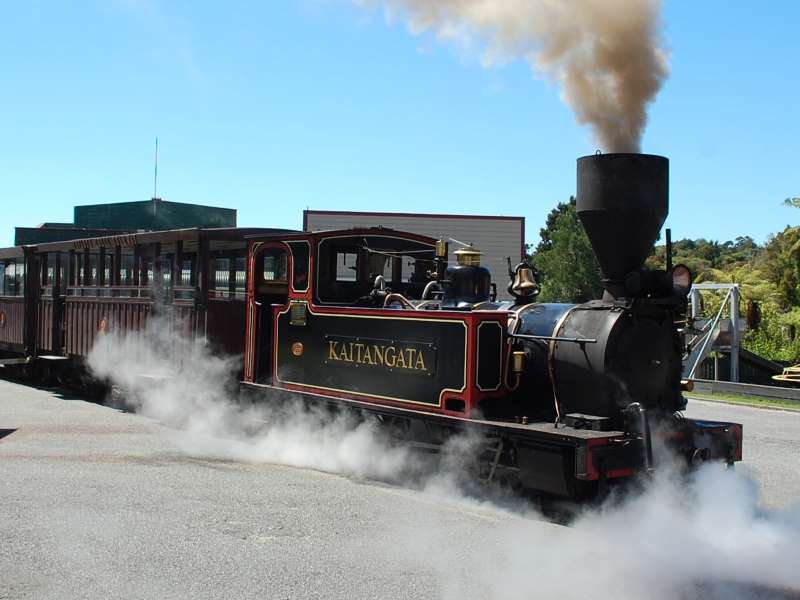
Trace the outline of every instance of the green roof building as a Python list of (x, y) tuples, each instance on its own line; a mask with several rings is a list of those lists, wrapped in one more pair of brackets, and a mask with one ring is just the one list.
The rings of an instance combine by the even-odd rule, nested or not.
[(225, 228), (237, 226), (237, 211), (233, 209), (166, 201), (155, 197), (151, 200), (74, 206), (74, 223), (64, 223), (46, 222), (37, 227), (15, 227), (15, 245), (32, 244), (113, 235), (144, 230), (150, 231), (189, 228)]
[(75, 228), (98, 229), (157, 230), (188, 228), (207, 228), (236, 227), (236, 210), (232, 209), (166, 201), (154, 197), (152, 200), (78, 206), (74, 207), (74, 224)]

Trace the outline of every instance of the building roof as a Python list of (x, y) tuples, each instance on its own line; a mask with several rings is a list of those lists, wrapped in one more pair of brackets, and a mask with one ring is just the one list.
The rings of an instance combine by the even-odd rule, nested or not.
[(140, 201), (75, 206), (74, 213), (75, 227), (101, 229), (147, 230), (158, 230), (188, 228), (209, 228), (236, 227), (237, 210), (233, 209), (167, 201), (158, 198)]

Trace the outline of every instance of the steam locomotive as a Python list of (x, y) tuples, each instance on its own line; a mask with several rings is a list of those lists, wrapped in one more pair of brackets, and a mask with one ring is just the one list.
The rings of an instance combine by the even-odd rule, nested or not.
[[(447, 242), (382, 227), (316, 232), (277, 230), (185, 230), (128, 234), (0, 251), (0, 260), (20, 257), (25, 268), (24, 293), (11, 311), (8, 297), (0, 297), (0, 349), (18, 351), (25, 363), (62, 359), (80, 364), (99, 335), (142, 328), (155, 314), (164, 314), (184, 335), (201, 336), (221, 352), (242, 355), (240, 386), (247, 398), (262, 403), (297, 397), (371, 414), (400, 439), (439, 448), (454, 434), (469, 431), (478, 442), (470, 450), (486, 479), (504, 478), (536, 492), (571, 498), (590, 497), (611, 482), (628, 480), (657, 467), (657, 448), (668, 447), (689, 466), (710, 460), (741, 461), (743, 428), (739, 424), (693, 420), (680, 416), (686, 404), (682, 394), (692, 384), (681, 380), (682, 332), (692, 275), (685, 266), (668, 264), (665, 271), (646, 270), (644, 263), (666, 218), (668, 207), (668, 160), (645, 154), (606, 154), (578, 158), (577, 210), (603, 272), (604, 296), (582, 304), (540, 303), (537, 269), (524, 262), (511, 269), (508, 290), (514, 301), (498, 301), (489, 271), (480, 264), (480, 250), (468, 246), (455, 251), (456, 264), (447, 264)], [(4, 335), (13, 331), (15, 342), (4, 345)]]

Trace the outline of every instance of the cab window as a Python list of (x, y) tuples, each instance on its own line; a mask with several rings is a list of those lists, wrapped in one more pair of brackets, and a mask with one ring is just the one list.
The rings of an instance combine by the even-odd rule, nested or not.
[(427, 274), (434, 269), (433, 257), (434, 249), (432, 245), (414, 240), (387, 236), (349, 236), (321, 239), (318, 248), (316, 300), (321, 303), (334, 304), (362, 304), (376, 286), (376, 278), (382, 276), (385, 287), (394, 292), (402, 294), (410, 299), (419, 298), (428, 279)]

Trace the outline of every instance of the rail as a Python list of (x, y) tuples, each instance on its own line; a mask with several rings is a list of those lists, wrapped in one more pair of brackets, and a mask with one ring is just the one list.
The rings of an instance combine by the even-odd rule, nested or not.
[[(767, 398), (774, 398), (786, 400), (797, 401), (800, 409), (800, 388), (793, 388), (729, 382), (699, 379), (693, 379), (694, 389), (693, 391), (701, 393), (723, 393), (755, 396)], [(691, 392), (686, 394), (691, 397)]]
[[(150, 286), (71, 286), (66, 288), (66, 296), (72, 298), (100, 298), (143, 299), (151, 300), (163, 294), (164, 301), (177, 300), (194, 300), (197, 290), (193, 287), (167, 287), (157, 290)], [(53, 297), (51, 288), (44, 293), (42, 297)]]

